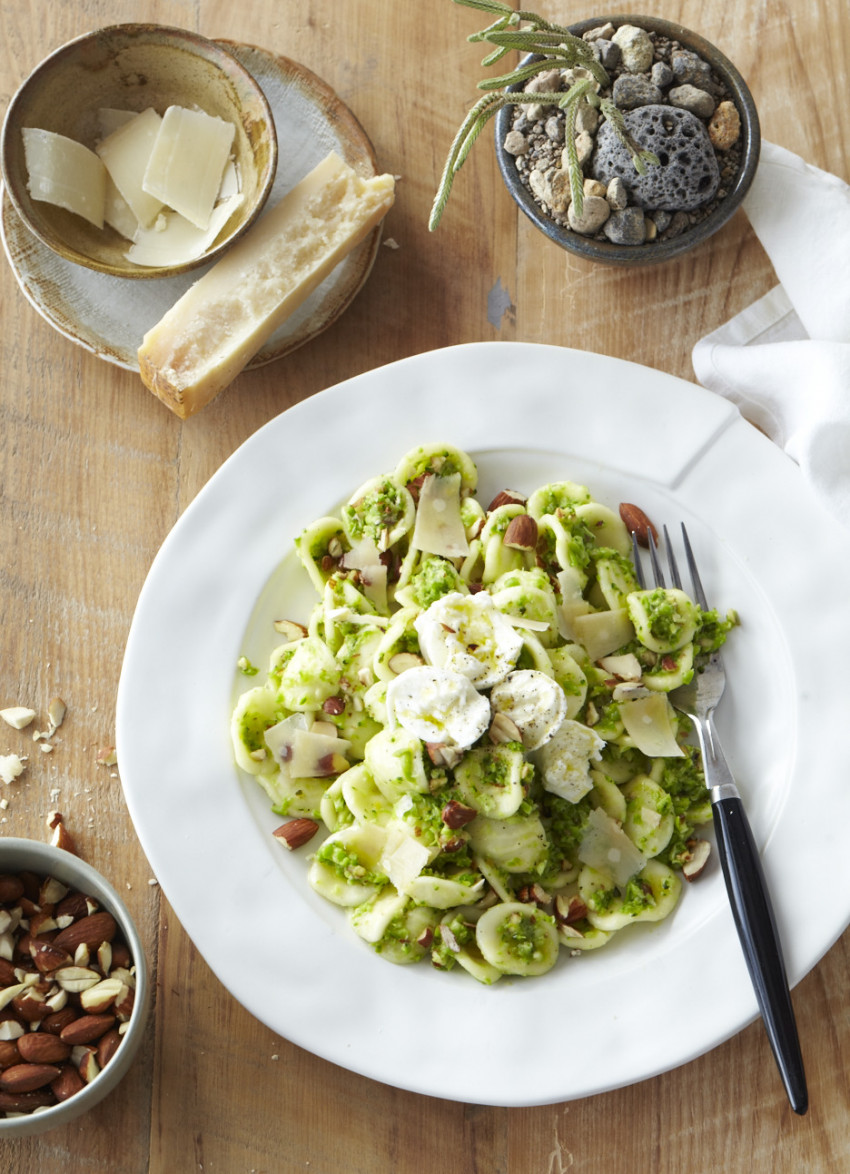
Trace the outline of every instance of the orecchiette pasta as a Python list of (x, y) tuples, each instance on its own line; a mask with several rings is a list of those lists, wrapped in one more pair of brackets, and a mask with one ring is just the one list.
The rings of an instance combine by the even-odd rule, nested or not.
[[(312, 851), (305, 879), (316, 892), (345, 911), (353, 931), (382, 957), (399, 965), (427, 959), (438, 969), (460, 968), (486, 985), (505, 975), (536, 976), (549, 970), (560, 956), (595, 950), (632, 923), (661, 920), (674, 909), (681, 891), (680, 870), (692, 858), (696, 827), (711, 818), (699, 756), (666, 695), (691, 679), (700, 657), (720, 646), (736, 618), (702, 610), (680, 589), (640, 590), (630, 558), (631, 538), (617, 511), (593, 499), (587, 487), (567, 480), (536, 487), (527, 496), (507, 490), (486, 507), (477, 499), (477, 468), (468, 454), (450, 445), (434, 443), (407, 452), (393, 471), (370, 477), (335, 515), (318, 518), (297, 537), (294, 548), (319, 598), (310, 616), (284, 626), (290, 638), (271, 651), (267, 677), (241, 693), (231, 718), (235, 762), (264, 789), (276, 813), (320, 821), (327, 833)], [(521, 516), (529, 542), (505, 543), (508, 526)]]

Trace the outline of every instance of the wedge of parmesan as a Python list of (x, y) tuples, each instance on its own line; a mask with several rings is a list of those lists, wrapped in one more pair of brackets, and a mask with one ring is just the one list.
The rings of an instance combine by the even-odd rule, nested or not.
[(238, 375), (268, 337), (294, 312), (329, 273), (382, 219), (394, 201), (394, 178), (388, 174), (363, 179), (333, 151), (253, 227), (242, 240), (188, 290), (144, 338), (138, 354), (141, 377), (146, 386), (183, 420), (206, 405)]

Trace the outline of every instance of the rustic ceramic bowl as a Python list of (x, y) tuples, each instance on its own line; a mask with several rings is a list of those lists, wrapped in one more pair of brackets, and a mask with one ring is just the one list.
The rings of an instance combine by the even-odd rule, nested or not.
[[(277, 163), (277, 138), (269, 102), (252, 76), (224, 46), (185, 30), (149, 24), (126, 24), (103, 28), (69, 42), (49, 55), (22, 84), (7, 109), (2, 138), (2, 173), (5, 186), (18, 215), (36, 237), (67, 260), (113, 276), (135, 278), (170, 276), (201, 266), (224, 252), (257, 218), (271, 190)], [(173, 266), (141, 267), (125, 259), (129, 243), (108, 227), (101, 230), (64, 209), (30, 198), (21, 129), (31, 126), (59, 133), (93, 147), (97, 137), (97, 111), (102, 107), (141, 111), (152, 105), (161, 115), (169, 105), (195, 107), (236, 125), (233, 152), (240, 175), (243, 200), (211, 247), (198, 259)]]
[(100, 908), (113, 914), (120, 933), (129, 948), (135, 972), (135, 1003), (123, 1039), (113, 1057), (83, 1089), (63, 1102), (25, 1115), (0, 1116), (0, 1144), (7, 1138), (39, 1134), (74, 1120), (92, 1108), (118, 1085), (133, 1061), (147, 1029), (150, 988), (145, 957), (140, 939), (129, 913), (117, 893), (102, 875), (75, 855), (46, 843), (3, 836), (0, 840), (0, 876), (29, 870), (41, 878), (53, 877), (69, 888), (95, 898)]
[(522, 182), (516, 168), (514, 157), (504, 150), (503, 143), (511, 124), (513, 111), (511, 107), (502, 108), (496, 116), (496, 148), (498, 161), (505, 184), (519, 207), (548, 238), (569, 252), (585, 259), (622, 267), (645, 265), (669, 260), (700, 245), (725, 225), (738, 209), (753, 181), (760, 153), (760, 127), (756, 107), (749, 89), (735, 66), (713, 45), (700, 36), (676, 23), (656, 17), (619, 15), (594, 17), (571, 25), (570, 32), (579, 37), (590, 29), (609, 22), (616, 27), (629, 23), (676, 41), (708, 62), (727, 87), (741, 117), (740, 167), (727, 195), (708, 216), (675, 238), (632, 246), (616, 244), (581, 235), (562, 226), (546, 214)]

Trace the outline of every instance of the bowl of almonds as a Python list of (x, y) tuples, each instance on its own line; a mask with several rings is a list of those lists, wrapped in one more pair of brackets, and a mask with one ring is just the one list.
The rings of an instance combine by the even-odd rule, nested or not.
[(67, 1123), (92, 1108), (119, 1084), (134, 1058), (145, 1032), (149, 999), (146, 963), (139, 938), (127, 909), (111, 886), (96, 870), (70, 852), (44, 843), (14, 838), (0, 838), (0, 1138), (37, 1134)]

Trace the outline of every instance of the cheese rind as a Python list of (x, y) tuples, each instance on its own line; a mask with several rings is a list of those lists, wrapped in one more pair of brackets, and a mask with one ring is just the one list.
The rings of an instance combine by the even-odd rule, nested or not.
[(205, 406), (238, 375), (268, 337), (297, 309), (328, 274), (382, 219), (394, 201), (394, 178), (388, 174), (363, 179), (333, 151), (253, 227), (228, 253), (189, 289), (144, 338), (138, 354), (141, 377), (146, 386), (183, 419)]

